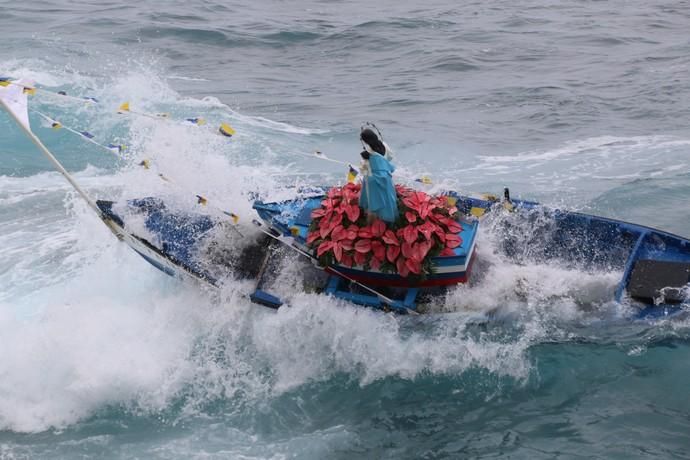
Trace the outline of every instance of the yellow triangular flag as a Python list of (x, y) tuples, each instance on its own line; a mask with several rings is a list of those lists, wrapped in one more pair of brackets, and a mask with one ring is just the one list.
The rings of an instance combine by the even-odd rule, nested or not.
[(235, 133), (235, 131), (229, 124), (225, 123), (221, 123), (220, 127), (219, 128), (219, 132), (223, 135), (228, 137), (232, 137)]
[(118, 109), (118, 113), (129, 112), (130, 110), (129, 102), (124, 102)]

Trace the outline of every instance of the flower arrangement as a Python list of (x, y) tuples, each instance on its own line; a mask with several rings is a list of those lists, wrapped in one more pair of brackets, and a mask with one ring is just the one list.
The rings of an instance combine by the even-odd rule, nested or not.
[(379, 218), (368, 224), (366, 213), (358, 205), (362, 185), (350, 183), (344, 186), (330, 189), (319, 207), (311, 213), (312, 221), (307, 238), (307, 245), (315, 250), (321, 264), (325, 266), (339, 264), (348, 267), (358, 266), (365, 270), (378, 270), (407, 277), (411, 274), (421, 276), (433, 273), (432, 257), (455, 255), (453, 250), (463, 242), (458, 234), (463, 228), (456, 220), (458, 210), (443, 197), (436, 197), (396, 184), (396, 190), (400, 214), (395, 223), (387, 224)]

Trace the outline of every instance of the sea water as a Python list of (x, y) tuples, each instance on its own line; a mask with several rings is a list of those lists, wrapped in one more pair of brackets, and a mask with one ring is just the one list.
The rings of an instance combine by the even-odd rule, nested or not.
[[(636, 322), (633, 306), (609, 301), (621, 273), (577, 270), (537, 260), (509, 263), (495, 249), (498, 236), (487, 230), (479, 240), (477, 280), (435, 301), (436, 314), (417, 318), (392, 316), (289, 287), (298, 273), (285, 272), (282, 287), (292, 306), (271, 313), (246, 301), (247, 283), (228, 281), (219, 295), (165, 276), (117, 241), (5, 114), (0, 118), (0, 458), (302, 458), (687, 458), (690, 443), (689, 352), (690, 324), (685, 316)], [(208, 198), (207, 213), (228, 210), (240, 215), (240, 228), (251, 237), (252, 196), (289, 197), (296, 186), (343, 182), (348, 167), (312, 157), (314, 150), (345, 163), (358, 161), (360, 125), (375, 122), (394, 151), (400, 182), (427, 174), (434, 182), (424, 190), (501, 193), (506, 185), (516, 197), (652, 226), (689, 236), (690, 155), (689, 6), (686, 2), (513, 2), (275, 1), (253, 2), (108, 2), (55, 0), (36, 3), (0, 2), (0, 76), (33, 78), (44, 90), (30, 97), (32, 128), (93, 198), (116, 200), (160, 195), (172, 206), (199, 211), (196, 194)], [(97, 142), (127, 144), (117, 156), (64, 129), (52, 130), (40, 112), (78, 131), (89, 131)], [(166, 119), (116, 113), (123, 101), (138, 113), (170, 113)], [(237, 130), (231, 139), (214, 134), (221, 121)], [(56, 91), (99, 100), (96, 105), (54, 95)], [(174, 122), (191, 117), (204, 117), (208, 124), (198, 127)]]

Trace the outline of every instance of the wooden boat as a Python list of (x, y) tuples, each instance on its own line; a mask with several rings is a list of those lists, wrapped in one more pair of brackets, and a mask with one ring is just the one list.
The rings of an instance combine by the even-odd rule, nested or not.
[[(433, 257), (431, 261), (434, 271), (424, 276), (402, 276), (397, 273), (365, 268), (360, 266), (350, 267), (337, 263), (324, 269), (331, 274), (324, 292), (330, 295), (359, 304), (379, 308), (389, 308), (402, 312), (415, 311), (417, 295), (468, 281), (475, 257), (476, 240), (479, 223), (478, 219), (468, 215), (461, 218), (462, 230), (456, 234), (460, 237), (461, 244), (453, 249), (453, 255)], [(309, 255), (311, 252), (306, 243), (308, 231), (312, 221), (312, 211), (320, 207), (324, 194), (302, 198), (274, 203), (255, 202), (253, 207), (268, 227), (274, 234), (291, 239), (290, 244)], [(376, 289), (363, 292), (353, 289), (352, 282), (372, 288), (384, 288), (389, 291), (395, 291), (396, 296), (402, 298), (397, 300), (378, 295)]]
[[(314, 289), (357, 304), (403, 312), (416, 311), (418, 294), (466, 282), (472, 271), (480, 222), (492, 221), (493, 232), (501, 235), (499, 249), (508, 260), (520, 262), (535, 260), (586, 270), (620, 271), (621, 278), (611, 300), (631, 303), (639, 308), (639, 317), (661, 316), (681, 312), (688, 296), (688, 283), (690, 279), (690, 240), (670, 233), (637, 224), (575, 212), (545, 207), (535, 202), (522, 200), (500, 201), (492, 196), (472, 197), (450, 192), (463, 216), (463, 246), (456, 249), (456, 256), (437, 258), (438, 271), (424, 279), (405, 280), (398, 275), (341, 266), (327, 267), (327, 276), (319, 278), (322, 284)], [(216, 231), (221, 223), (203, 215), (182, 215), (171, 212), (158, 200), (148, 199), (129, 202), (129, 207), (146, 216), (146, 227), (156, 241), (140, 237), (126, 242), (148, 261), (168, 274), (193, 278), (204, 283), (217, 284), (219, 279), (199, 259), (199, 241)], [(312, 211), (322, 199), (317, 190), (288, 201), (269, 203), (257, 201), (254, 206), (270, 233), (299, 250), (310, 253), (304, 242)], [(261, 289), (264, 273), (256, 266), (272, 253), (264, 242), (252, 246), (253, 255), (237, 257), (254, 266), (245, 270), (248, 276), (259, 276), (257, 293), (252, 298), (259, 303), (276, 308), (283, 302)], [(123, 218), (113, 211), (111, 202), (99, 201), (98, 205), (107, 217), (119, 225), (124, 225)], [(388, 302), (357, 287), (353, 281), (390, 295), (397, 292), (399, 299)]]

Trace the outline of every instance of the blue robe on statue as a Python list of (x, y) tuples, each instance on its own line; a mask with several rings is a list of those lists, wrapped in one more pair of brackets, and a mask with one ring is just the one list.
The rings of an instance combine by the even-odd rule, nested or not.
[(392, 223), (398, 218), (397, 198), (395, 188), (392, 179), (392, 174), (395, 168), (390, 162), (381, 155), (377, 153), (371, 153), (369, 160), (370, 175), (365, 175), (363, 179), (361, 192), (359, 200), (359, 206), (369, 212), (376, 214), (381, 220)]

